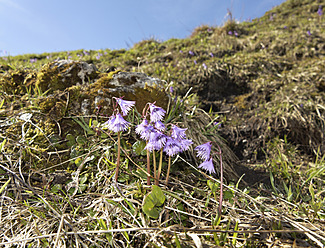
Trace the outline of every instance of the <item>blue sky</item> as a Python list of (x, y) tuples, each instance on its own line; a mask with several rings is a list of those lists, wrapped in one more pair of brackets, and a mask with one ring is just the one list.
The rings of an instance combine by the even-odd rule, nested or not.
[(231, 10), (235, 19), (241, 21), (260, 17), (267, 11), (285, 0), (127, 0), (27, 0), (0, 0), (0, 56), (6, 53), (13, 56), (20, 54), (66, 51), (80, 49), (95, 50), (108, 48), (113, 49), (127, 48), (144, 39), (154, 38), (162, 41), (172, 38), (184, 38), (190, 35), (193, 29), (203, 24), (214, 26), (221, 26), (226, 20), (227, 9)]

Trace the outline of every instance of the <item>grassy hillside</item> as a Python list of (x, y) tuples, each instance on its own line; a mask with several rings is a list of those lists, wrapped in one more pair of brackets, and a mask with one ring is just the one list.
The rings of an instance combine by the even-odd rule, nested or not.
[[(240, 23), (231, 17), (222, 27), (199, 26), (185, 39), (172, 39), (162, 42), (153, 39), (141, 41), (128, 50), (68, 51), (55, 53), (31, 54), (0, 58), (0, 187), (1, 199), (0, 244), (17, 247), (58, 245), (64, 247), (95, 246), (138, 247), (210, 247), (220, 246), (235, 247), (291, 246), (302, 247), (323, 247), (325, 243), (324, 221), (325, 215), (324, 181), (325, 151), (325, 33), (324, 0), (289, 0), (265, 13), (263, 17)], [(144, 73), (149, 76), (163, 80), (163, 88), (150, 88), (138, 91), (135, 98), (126, 94), (125, 100), (136, 100), (141, 106), (127, 118), (134, 125), (141, 123), (141, 111), (146, 101), (156, 101), (167, 110), (165, 124), (173, 123), (187, 129), (186, 134), (193, 142), (193, 148), (173, 158), (169, 184), (164, 183), (167, 175), (168, 157), (164, 154), (161, 180), (158, 187), (146, 185), (146, 152), (142, 150), (145, 145), (132, 129), (121, 136), (122, 155), (118, 187), (114, 183), (113, 177), (117, 164), (118, 136), (101, 126), (112, 112), (111, 106), (96, 100), (100, 93), (109, 96), (113, 78), (122, 71)], [(196, 166), (201, 162), (196, 157), (194, 147), (212, 140), (214, 162), (216, 173), (210, 176)], [(75, 69), (83, 62), (94, 65), (98, 68), (81, 79)], [(90, 111), (84, 112), (78, 107), (89, 101)], [(221, 172), (225, 175), (223, 191), (220, 181)], [(160, 156), (156, 154), (156, 158), (158, 167)], [(222, 206), (222, 215), (218, 211), (218, 206)], [(70, 60), (60, 65), (59, 60)]]

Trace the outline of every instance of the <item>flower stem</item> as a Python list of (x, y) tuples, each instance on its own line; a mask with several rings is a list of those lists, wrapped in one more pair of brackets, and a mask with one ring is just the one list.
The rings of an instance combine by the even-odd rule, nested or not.
[(220, 196), (219, 200), (218, 215), (221, 216), (222, 209), (223, 193), (223, 170), (222, 155), (222, 151), (219, 145), (218, 144), (219, 151), (218, 155), (219, 153), (220, 167)]
[(155, 155), (155, 151), (153, 148), (153, 158), (154, 172), (154, 181), (157, 186), (156, 168), (156, 160)]
[(157, 184), (156, 184), (158, 187), (161, 172), (162, 166), (163, 151), (163, 149), (161, 149), (160, 152), (160, 157), (158, 170), (157, 179)]
[(121, 148), (120, 143), (120, 132), (117, 133), (118, 139), (118, 151), (117, 158), (116, 167), (115, 178), (116, 183), (117, 181), (119, 172), (120, 160), (120, 152)]
[(169, 156), (168, 165), (168, 167), (166, 179), (166, 185), (168, 185), (169, 176), (171, 164), (171, 156)]
[(147, 174), (148, 172), (147, 177), (147, 186), (150, 186), (151, 182), (150, 181), (150, 154), (148, 149), (147, 151)]

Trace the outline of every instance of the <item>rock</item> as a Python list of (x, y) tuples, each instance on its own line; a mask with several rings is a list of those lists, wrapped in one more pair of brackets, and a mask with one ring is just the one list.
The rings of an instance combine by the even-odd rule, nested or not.
[[(140, 113), (147, 102), (155, 102), (159, 106), (166, 108), (168, 104), (169, 97), (164, 90), (164, 82), (161, 80), (156, 78), (150, 77), (143, 73), (115, 71), (115, 72), (106, 73), (93, 84), (89, 84), (87, 88), (81, 89), (80, 93), (82, 101), (82, 112), (92, 114), (100, 108), (101, 114), (111, 114), (112, 107), (111, 102), (112, 97), (123, 97), (127, 100), (132, 100), (136, 101), (136, 108)], [(84, 105), (86, 99), (89, 104), (85, 104)], [(86, 105), (88, 106), (88, 112), (87, 110)]]
[(147, 102), (155, 102), (159, 106), (166, 108), (168, 104), (169, 97), (164, 90), (165, 83), (159, 79), (151, 77), (143, 73), (133, 72), (114, 71), (103, 73), (99, 72), (95, 66), (81, 61), (63, 60), (59, 60), (44, 65), (39, 71), (33, 70), (17, 70), (4, 73), (0, 78), (0, 89), (8, 94), (20, 94), (22, 97), (21, 101), (26, 101), (26, 106), (31, 103), (27, 99), (30, 94), (34, 94), (38, 96), (34, 101), (41, 112), (50, 115), (53, 119), (58, 120), (65, 116), (80, 115), (86, 116), (95, 114), (108, 115), (112, 114), (112, 105), (111, 101), (112, 97), (124, 97), (125, 100), (132, 100), (136, 101), (136, 107), (140, 113)]
[(70, 60), (57, 60), (59, 61), (55, 61), (51, 67), (52, 67), (56, 66), (59, 70), (60, 73), (65, 77), (70, 77), (75, 74), (72, 70), (77, 70), (77, 76), (81, 79), (82, 83), (85, 83), (85, 79), (90, 76), (94, 74), (98, 73), (98, 71), (95, 65), (86, 63), (82, 61), (78, 62)]
[(37, 73), (36, 81), (35, 86), (42, 90), (42, 92), (48, 91), (53, 92), (57, 90), (63, 90), (74, 85), (79, 84), (91, 83), (94, 79), (98, 78), (99, 73), (97, 69), (93, 64), (89, 64), (85, 62), (80, 61), (64, 60), (58, 60), (43, 66), (40, 72)]

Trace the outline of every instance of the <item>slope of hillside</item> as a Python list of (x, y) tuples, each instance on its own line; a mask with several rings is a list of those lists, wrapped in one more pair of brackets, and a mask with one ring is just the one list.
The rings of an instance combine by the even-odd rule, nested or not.
[[(90, 245), (91, 240), (100, 246), (109, 244), (121, 247), (141, 245), (155, 246), (155, 241), (164, 246), (170, 242), (178, 247), (198, 247), (198, 242), (208, 247), (218, 245), (258, 247), (275, 243), (280, 247), (285, 244), (299, 247), (312, 246), (322, 247), (325, 243), (325, 234), (322, 227), (325, 215), (324, 181), (325, 133), (325, 33), (324, 0), (289, 0), (266, 13), (263, 17), (241, 23), (231, 18), (221, 27), (200, 26), (187, 39), (172, 39), (162, 42), (153, 39), (141, 41), (128, 50), (75, 51), (25, 55), (0, 58), (0, 130), (1, 146), (0, 191), (3, 195), (1, 230), (8, 229), (12, 223), (20, 223), (0, 236), (0, 244), (13, 240), (20, 227), (33, 230), (20, 237), (22, 241), (19, 245), (36, 243), (40, 239), (43, 246), (57, 244), (75, 246), (73, 241), (62, 234), (55, 236), (64, 225), (67, 232), (77, 231), (79, 244)], [(197, 145), (210, 141), (221, 146), (222, 157), (215, 146), (214, 160), (217, 173), (210, 177), (190, 164), (199, 164), (193, 149), (174, 161), (169, 186), (160, 184), (166, 198), (162, 204), (152, 205), (161, 212), (159, 219), (150, 217), (143, 209), (148, 195), (157, 192), (145, 185), (146, 175), (136, 166), (145, 164), (146, 158), (139, 147), (143, 146), (133, 131), (122, 137), (123, 148), (132, 156), (123, 155), (124, 162), (119, 182), (128, 185), (116, 190), (111, 184), (115, 166), (116, 152), (116, 136), (98, 129), (111, 113), (108, 96), (123, 96), (128, 100), (136, 100), (139, 113), (147, 102), (155, 101), (168, 110), (166, 123), (176, 123), (181, 127), (188, 128), (187, 135)], [(225, 185), (222, 217), (218, 215), (220, 163), (224, 162)], [(95, 233), (109, 229), (126, 231), (101, 234), (97, 241), (92, 235), (87, 241), (87, 231)], [(136, 89), (136, 94), (129, 94), (131, 85), (140, 81), (145, 83)], [(26, 223), (20, 216), (21, 204), (29, 209), (22, 214), (31, 221)], [(135, 112), (129, 121), (139, 124), (141, 115)], [(167, 165), (164, 161), (162, 176), (166, 177)], [(78, 185), (71, 186), (77, 171)], [(129, 73), (124, 79), (120, 71)], [(199, 235), (205, 230), (210, 235)], [(123, 88), (117, 95), (111, 93)], [(10, 212), (8, 205), (16, 210)], [(34, 237), (48, 235), (42, 239)], [(187, 236), (191, 227), (194, 231)], [(36, 221), (38, 227), (31, 227)]]

